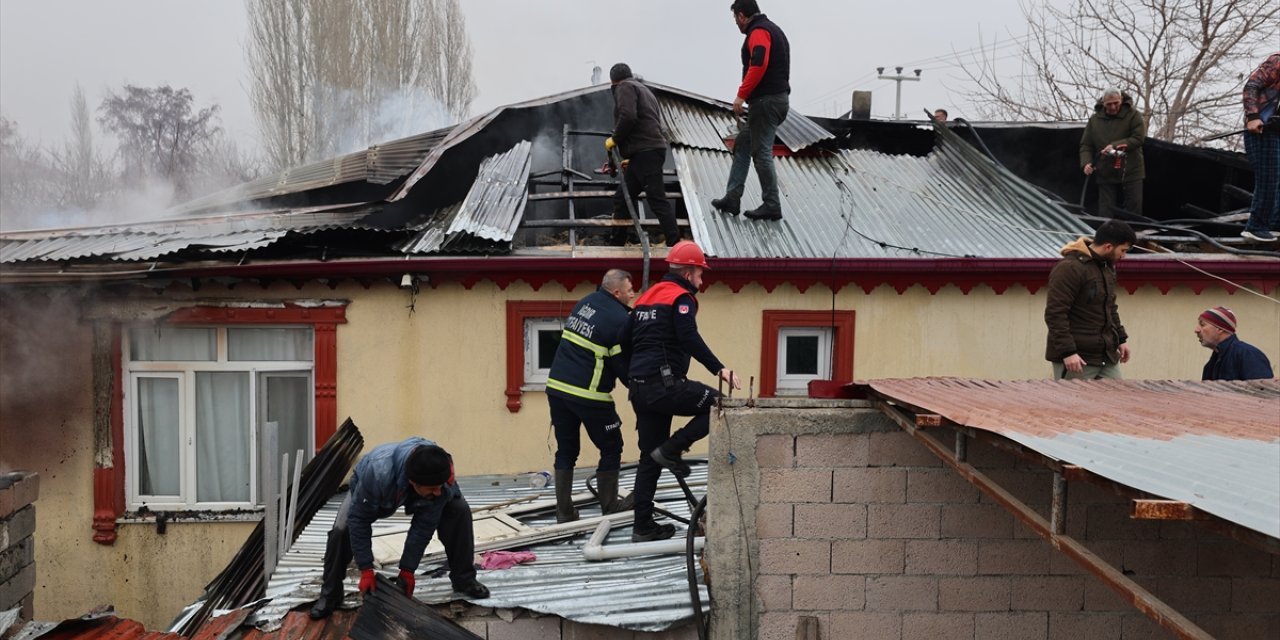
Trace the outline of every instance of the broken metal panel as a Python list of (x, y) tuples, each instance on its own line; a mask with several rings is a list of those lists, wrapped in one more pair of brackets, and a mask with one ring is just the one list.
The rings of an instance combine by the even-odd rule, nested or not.
[(1075, 465), (1114, 482), (1161, 498), (1180, 501), (1234, 524), (1273, 538), (1280, 538), (1280, 420), (1280, 379), (1227, 382), (1202, 382), (1167, 380), (968, 380), (953, 378), (923, 378), (904, 380), (876, 380), (867, 384), (877, 393), (896, 402), (939, 414), (953, 423), (998, 434), (1053, 459)]
[(376, 588), (364, 598), (360, 611), (348, 634), (352, 640), (388, 640), (429, 638), (433, 640), (484, 640), (482, 638), (440, 615), (433, 608), (406, 596), (397, 585), (379, 575)]
[(492, 241), (504, 243), (511, 243), (527, 202), (532, 145), (531, 141), (523, 140), (506, 152), (486, 158), (480, 165), (479, 172), (458, 213), (446, 231), (446, 245), (455, 237), (464, 234)]
[(426, 222), (413, 226), (417, 233), (410, 239), (396, 246), (396, 250), (409, 254), (428, 254), (437, 252), (442, 249), (447, 238), (446, 231), (452, 224), (462, 207), (462, 201), (436, 211), (429, 216)]
[[(675, 94), (668, 88), (658, 85), (652, 85), (659, 100), (661, 117), (669, 139), (673, 144), (719, 151), (726, 151), (725, 139), (737, 136), (739, 119), (726, 104), (706, 98), (688, 99), (692, 94)], [(776, 135), (778, 140), (794, 153), (798, 151), (835, 136), (814, 121), (792, 109), (778, 128)]]

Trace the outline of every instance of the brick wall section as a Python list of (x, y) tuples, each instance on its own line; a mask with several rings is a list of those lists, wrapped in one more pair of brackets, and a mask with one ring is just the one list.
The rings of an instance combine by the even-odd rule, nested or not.
[(33, 613), (33, 595), (36, 579), (34, 531), (36, 522), (34, 503), (38, 495), (39, 477), (33, 473), (13, 472), (0, 475), (0, 612), (20, 608), (19, 619), (31, 621)]
[[(758, 473), (759, 510), (746, 548), (759, 548), (753, 589), (756, 637), (769, 640), (792, 640), (800, 616), (818, 617), (823, 640), (940, 640), (1026, 640), (1139, 639), (1172, 637), (1086, 571), (1061, 554), (898, 428), (852, 429), (844, 433), (806, 433), (802, 426), (793, 434), (770, 432), (756, 438), (755, 469), (738, 469), (739, 480)], [(1195, 523), (1132, 521), (1125, 500), (1091, 486), (1072, 483), (1069, 488), (1068, 533), (1213, 635), (1221, 639), (1280, 637), (1280, 558), (1211, 533)], [(1047, 518), (1052, 474), (985, 445), (970, 442), (970, 461)], [(748, 431), (760, 422), (757, 412), (734, 429)], [(760, 431), (785, 431), (785, 426), (756, 426)], [(734, 436), (740, 448), (747, 436)]]

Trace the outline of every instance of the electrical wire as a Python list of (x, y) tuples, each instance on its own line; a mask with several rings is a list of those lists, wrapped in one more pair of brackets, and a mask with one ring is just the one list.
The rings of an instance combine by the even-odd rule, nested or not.
[(695, 567), (695, 549), (694, 545), (697, 531), (697, 525), (707, 506), (707, 498), (705, 493), (695, 506), (691, 515), (691, 523), (686, 532), (686, 568), (691, 601), (699, 640), (707, 640), (708, 636), (707, 626), (702, 615), (702, 605)]

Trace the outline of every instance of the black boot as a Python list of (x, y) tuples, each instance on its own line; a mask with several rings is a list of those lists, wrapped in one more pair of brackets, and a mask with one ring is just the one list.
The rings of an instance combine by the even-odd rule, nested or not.
[(344, 544), (349, 545), (346, 529), (334, 528), (329, 533), (323, 563), (323, 580), (320, 596), (308, 613), (312, 619), (321, 619), (330, 615), (341, 603), (344, 597), (344, 582), (347, 565), (350, 561), (349, 553), (344, 553)]
[(744, 216), (752, 220), (769, 221), (774, 221), (783, 219), (781, 209), (762, 204), (761, 206), (755, 209), (745, 212)]
[(621, 500), (618, 499), (618, 471), (610, 471), (608, 472), (597, 472), (598, 498), (601, 505), (602, 513), (607, 514), (629, 511), (634, 508), (634, 501), (631, 493)]
[(651, 519), (645, 522), (638, 521), (634, 524), (631, 539), (632, 543), (665, 540), (671, 538), (675, 534), (675, 529), (674, 525), (668, 524), (658, 524)]
[(669, 470), (674, 475), (679, 478), (684, 478), (689, 476), (691, 472), (691, 468), (682, 458), (682, 452), (677, 449), (671, 449), (665, 444), (655, 448), (651, 453), (650, 457), (661, 466)]
[(711, 205), (715, 208), (723, 212), (735, 215), (740, 214), (740, 198), (727, 195), (723, 197), (711, 200)]
[(556, 469), (554, 477), (556, 500), (556, 515), (557, 523), (564, 523), (578, 520), (578, 512), (574, 506), (572, 497), (573, 489), (573, 469), (566, 470)]

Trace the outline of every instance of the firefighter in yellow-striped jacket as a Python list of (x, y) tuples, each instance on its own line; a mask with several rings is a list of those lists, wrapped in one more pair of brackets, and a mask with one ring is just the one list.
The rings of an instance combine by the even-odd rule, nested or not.
[(572, 501), (573, 472), (580, 449), (580, 426), (585, 426), (588, 436), (601, 453), (596, 475), (599, 501), (605, 514), (632, 508), (617, 498), (618, 476), (623, 445), (620, 420), (611, 393), (618, 379), (625, 385), (629, 367), (630, 303), (634, 294), (630, 273), (620, 269), (612, 269), (606, 273), (599, 288), (579, 301), (567, 318), (549, 374), (546, 389), (557, 446), (554, 463), (557, 522), (575, 521), (578, 515)]

